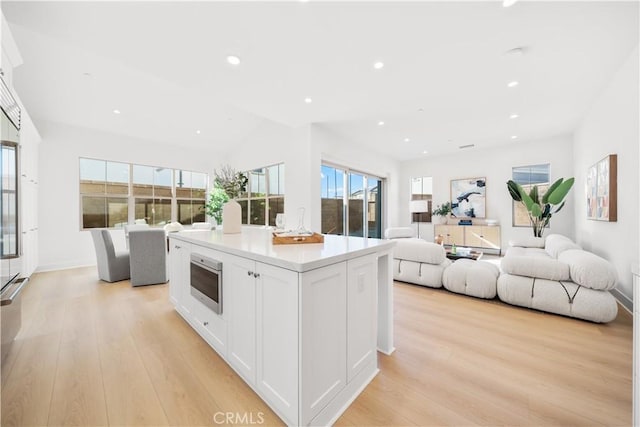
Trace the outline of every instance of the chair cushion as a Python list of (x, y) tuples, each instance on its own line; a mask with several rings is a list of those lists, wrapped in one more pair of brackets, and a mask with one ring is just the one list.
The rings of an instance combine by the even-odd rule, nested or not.
[(446, 257), (445, 249), (439, 245), (419, 239), (400, 239), (394, 248), (394, 253), (393, 257), (397, 259), (407, 260), (431, 264), (438, 265), (445, 261)]
[(568, 264), (570, 276), (572, 281), (580, 285), (597, 290), (609, 290), (615, 288), (617, 280), (617, 273), (612, 264), (606, 260), (592, 253), (582, 250), (575, 249), (563, 251), (559, 256), (557, 260)]
[(466, 259), (461, 259), (456, 261), (444, 271), (442, 280), (445, 288), (450, 291), (480, 298), (493, 299), (496, 295), (496, 286), (499, 273), (499, 269), (494, 265), (490, 263), (481, 261), (474, 261)]
[(539, 257), (544, 258), (551, 259), (550, 255), (542, 248), (534, 248), (514, 246), (514, 247), (508, 247), (505, 253), (505, 257), (512, 256), (524, 256)]

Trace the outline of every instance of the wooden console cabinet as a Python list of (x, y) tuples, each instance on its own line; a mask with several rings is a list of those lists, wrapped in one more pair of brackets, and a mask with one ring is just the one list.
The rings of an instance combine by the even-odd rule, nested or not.
[(449, 225), (435, 225), (435, 235), (443, 235), (445, 245), (451, 245), (471, 247), (494, 251), (500, 254), (501, 250), (501, 235), (499, 226), (473, 225), (469, 226)]

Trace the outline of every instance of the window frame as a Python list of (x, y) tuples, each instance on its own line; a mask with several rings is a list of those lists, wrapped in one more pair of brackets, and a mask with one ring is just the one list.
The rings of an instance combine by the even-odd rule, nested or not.
[[(285, 161), (279, 163), (271, 164), (251, 169), (242, 173), (246, 174), (248, 180), (246, 190), (235, 200), (243, 206), (242, 213), (242, 224), (252, 226), (275, 226), (275, 213), (273, 216), (273, 222), (272, 224), (270, 212), (271, 208), (270, 201), (281, 200), (282, 204), (282, 213), (284, 213), (285, 203), (285, 195), (286, 191), (284, 179), (284, 171), (282, 183), (280, 180), (280, 168), (285, 168)], [(264, 182), (264, 196), (252, 196), (253, 192), (251, 175), (258, 173), (258, 171), (263, 170)], [(252, 203), (259, 203), (264, 202), (263, 214), (264, 216), (264, 222), (259, 224), (251, 222)], [(278, 190), (282, 189), (281, 194), (272, 194), (270, 186), (270, 169), (277, 166), (278, 180)], [(243, 204), (246, 203), (246, 212)]]

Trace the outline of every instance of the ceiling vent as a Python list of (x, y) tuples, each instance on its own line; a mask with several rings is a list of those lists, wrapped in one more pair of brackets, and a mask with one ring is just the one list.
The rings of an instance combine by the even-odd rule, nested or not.
[(459, 146), (459, 149), (463, 149), (472, 148), (476, 145), (474, 144), (467, 144), (469, 145), (465, 145)]

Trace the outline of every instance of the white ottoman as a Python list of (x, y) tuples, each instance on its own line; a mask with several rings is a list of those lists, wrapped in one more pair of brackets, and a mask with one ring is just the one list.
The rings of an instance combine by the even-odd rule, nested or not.
[(446, 269), (443, 274), (443, 284), (446, 289), (452, 292), (463, 294), (479, 298), (492, 299), (496, 296), (497, 282), (500, 273), (498, 267), (493, 264), (482, 261), (475, 261), (467, 259), (459, 259)]

